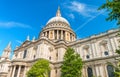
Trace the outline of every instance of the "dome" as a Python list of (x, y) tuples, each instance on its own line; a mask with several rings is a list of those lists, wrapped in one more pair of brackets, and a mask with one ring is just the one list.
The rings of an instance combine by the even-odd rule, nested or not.
[(69, 23), (65, 18), (61, 17), (60, 8), (58, 8), (57, 12), (55, 17), (51, 18), (47, 23), (48, 24), (54, 22), (62, 22), (67, 24), (70, 25)]
[(61, 16), (60, 10), (59, 6), (56, 14), (57, 15), (53, 17), (49, 20), (48, 21), (46, 24), (46, 25), (40, 33), (39, 38), (45, 37), (48, 38), (48, 39), (54, 41), (52, 42), (61, 41), (59, 40), (69, 42), (77, 40), (76, 39), (76, 35), (72, 29), (71, 28), (69, 23), (65, 18)]
[(61, 22), (65, 23), (69, 25), (69, 23), (66, 19), (62, 17), (57, 16), (52, 18), (46, 23), (48, 24), (54, 22)]

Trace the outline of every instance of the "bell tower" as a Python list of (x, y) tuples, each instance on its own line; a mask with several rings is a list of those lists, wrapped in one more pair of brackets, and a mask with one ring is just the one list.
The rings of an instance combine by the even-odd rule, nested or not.
[(11, 42), (9, 42), (6, 48), (5, 48), (1, 57), (1, 60), (9, 59), (11, 50)]

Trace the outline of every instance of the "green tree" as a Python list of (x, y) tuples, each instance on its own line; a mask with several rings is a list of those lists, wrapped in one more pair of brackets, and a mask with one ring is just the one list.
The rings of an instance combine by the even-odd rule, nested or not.
[[(117, 66), (113, 66), (115, 67), (115, 73), (114, 71), (115, 77), (120, 77), (120, 58), (119, 58), (115, 60), (119, 61), (118, 62)], [(117, 52), (120, 56), (120, 46), (119, 49), (116, 50), (116, 54)]]
[(81, 59), (79, 54), (77, 53), (75, 53), (74, 49), (70, 48), (69, 47), (66, 51), (65, 56), (64, 54), (64, 58), (61, 68), (61, 77), (81, 77), (82, 74), (81, 69), (82, 71), (83, 62), (82, 64), (82, 59)]
[(109, 11), (108, 16), (109, 16), (106, 20), (110, 21), (115, 20), (117, 20), (117, 24), (120, 25), (120, 0), (106, 0), (106, 3), (102, 5), (99, 9), (99, 10), (103, 9), (107, 9), (108, 13)]
[(27, 77), (48, 77), (48, 73), (50, 72), (49, 61), (44, 59), (39, 59), (41, 60), (36, 61), (33, 65), (31, 69), (27, 72)]

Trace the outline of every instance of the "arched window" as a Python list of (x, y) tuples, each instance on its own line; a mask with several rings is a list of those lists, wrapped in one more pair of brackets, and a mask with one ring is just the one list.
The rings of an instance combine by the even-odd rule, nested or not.
[(114, 71), (113, 66), (109, 65), (107, 67), (108, 77), (114, 77)]
[(27, 54), (27, 50), (25, 50), (23, 55), (23, 59), (26, 58)]
[(89, 45), (85, 45), (83, 48), (84, 52), (84, 57), (85, 55), (87, 60), (88, 59), (90, 58), (90, 53), (91, 55), (90, 50), (90, 46)]
[(88, 67), (87, 69), (88, 77), (93, 77), (93, 73), (92, 68)]

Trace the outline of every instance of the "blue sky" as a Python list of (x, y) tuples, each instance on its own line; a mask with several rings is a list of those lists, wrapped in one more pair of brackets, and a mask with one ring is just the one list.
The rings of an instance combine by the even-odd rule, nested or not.
[(98, 11), (97, 8), (104, 3), (105, 3), (106, 0), (0, 0), (0, 54), (1, 56), (2, 52), (10, 40), (12, 43), (12, 49), (13, 51), (17, 44), (18, 47), (22, 42), (24, 42), (25, 41), (27, 36), (28, 36), (29, 34), (31, 41), (34, 36), (37, 38), (38, 38), (39, 33), (44, 26), (45, 26), (47, 22), (51, 17), (55, 16), (58, 6), (60, 6), (61, 12), (63, 17), (67, 19), (71, 25), (71, 28), (76, 32), (77, 36), (78, 39), (87, 37), (92, 35), (102, 33), (100, 32), (105, 32), (110, 29), (116, 28), (116, 26), (115, 21), (111, 22), (106, 22), (105, 18), (107, 17), (107, 12), (104, 10)]

